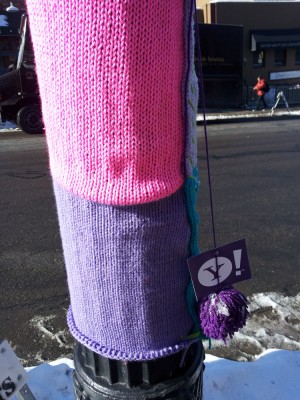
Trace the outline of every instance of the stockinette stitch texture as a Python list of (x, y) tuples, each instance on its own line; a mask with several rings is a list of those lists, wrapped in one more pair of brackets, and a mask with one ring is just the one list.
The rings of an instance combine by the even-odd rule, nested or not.
[(186, 263), (190, 231), (186, 213), (183, 189), (162, 200), (141, 205), (122, 206), (118, 207), (103, 205), (74, 196), (58, 185), (54, 184), (64, 250), (71, 300), (68, 321), (72, 333), (76, 339), (98, 353), (113, 358), (135, 360), (157, 358), (179, 350), (185, 346), (188, 333), (193, 325), (187, 312), (184, 297), (189, 278)]
[(193, 65), (193, 54), (191, 2), (182, 0), (122, 0), (118, 1), (80, 0), (73, 1), (27, 0), (48, 146), (71, 301), (68, 317), (70, 330), (76, 339), (97, 353), (116, 359), (143, 360), (159, 358), (176, 352), (190, 344), (188, 337), (195, 323), (193, 315), (188, 313), (195, 306), (186, 303), (185, 295), (190, 282), (185, 259), (197, 252), (198, 219), (195, 210), (195, 201), (199, 185), (196, 163), (196, 133), (195, 119), (198, 91)]
[(60, 0), (27, 0), (27, 5), (34, 47), (44, 121), (46, 126), (52, 176), (60, 184), (75, 194), (100, 203), (119, 205), (144, 203), (157, 200), (170, 195), (182, 186), (184, 178), (182, 170), (182, 156), (184, 144), (181, 88), (184, 62), (183, 36), (184, 0), (123, 0), (119, 1), (79, 0), (70, 1)]

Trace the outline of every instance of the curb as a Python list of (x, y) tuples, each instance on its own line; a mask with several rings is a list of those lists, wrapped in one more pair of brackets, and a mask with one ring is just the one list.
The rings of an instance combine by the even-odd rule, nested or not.
[[(276, 114), (276, 110), (272, 116), (270, 112), (263, 114), (254, 113), (252, 114), (232, 114), (229, 112), (225, 112), (218, 114), (206, 113), (206, 124), (218, 124), (235, 123), (252, 122), (256, 121), (261, 122), (272, 120), (281, 120), (300, 119), (300, 111), (293, 112), (292, 110), (290, 114), (287, 112), (282, 113), (282, 112)], [(197, 125), (203, 125), (203, 114), (198, 113), (196, 119)]]
[(22, 132), (22, 130), (18, 129), (20, 128), (12, 129), (6, 128), (8, 129), (2, 128), (4, 129), (0, 129), (0, 134), (3, 133), (15, 133)]

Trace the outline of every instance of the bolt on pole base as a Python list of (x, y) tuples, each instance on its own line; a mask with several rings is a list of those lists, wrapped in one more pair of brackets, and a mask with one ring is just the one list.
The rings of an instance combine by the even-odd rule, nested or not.
[(166, 399), (179, 400), (202, 400), (203, 375), (204, 367), (203, 361), (204, 359), (204, 352), (202, 342), (193, 343), (188, 349), (166, 357), (155, 360), (145, 361), (133, 361), (113, 360), (99, 355), (91, 351), (81, 344), (77, 344), (74, 353), (74, 377), (75, 399), (78, 400), (145, 400), (149, 399), (154, 400)]

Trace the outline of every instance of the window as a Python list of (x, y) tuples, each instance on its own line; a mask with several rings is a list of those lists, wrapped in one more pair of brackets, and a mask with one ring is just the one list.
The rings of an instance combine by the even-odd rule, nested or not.
[(210, 4), (211, 10), (211, 23), (217, 23), (216, 18), (216, 4), (212, 4), (212, 3)]
[(295, 65), (300, 65), (300, 48), (298, 49), (296, 49), (295, 52)]
[(285, 66), (286, 64), (286, 49), (277, 48), (279, 49), (275, 49), (274, 56), (274, 65), (277, 66)]
[(265, 52), (261, 50), (257, 51), (254, 51), (253, 54), (253, 66), (256, 67), (264, 67), (265, 65)]

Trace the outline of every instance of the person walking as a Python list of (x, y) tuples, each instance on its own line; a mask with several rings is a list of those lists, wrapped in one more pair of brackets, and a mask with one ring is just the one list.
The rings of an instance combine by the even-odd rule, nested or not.
[(253, 90), (257, 92), (258, 99), (256, 107), (256, 111), (258, 111), (260, 108), (261, 102), (263, 105), (263, 112), (267, 107), (267, 105), (264, 97), (266, 92), (267, 92), (268, 87), (268, 83), (267, 82), (263, 76), (258, 76), (257, 79), (257, 83), (254, 87)]

